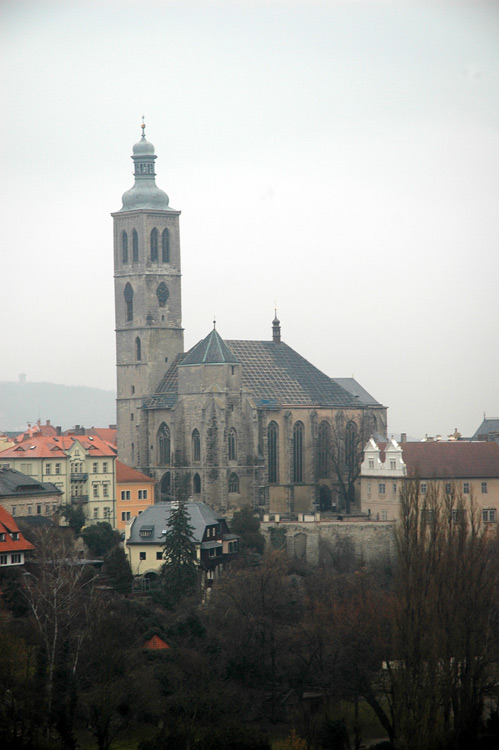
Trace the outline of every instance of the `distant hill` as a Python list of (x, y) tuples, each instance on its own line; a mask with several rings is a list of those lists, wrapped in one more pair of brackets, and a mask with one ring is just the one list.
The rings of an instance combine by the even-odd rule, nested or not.
[(79, 424), (86, 427), (103, 427), (116, 423), (116, 392), (81, 386), (69, 386), (43, 382), (0, 382), (0, 431), (8, 432), (25, 430), (27, 423), (33, 424), (40, 418), (43, 425), (48, 418), (53, 426), (60, 426), (64, 430)]

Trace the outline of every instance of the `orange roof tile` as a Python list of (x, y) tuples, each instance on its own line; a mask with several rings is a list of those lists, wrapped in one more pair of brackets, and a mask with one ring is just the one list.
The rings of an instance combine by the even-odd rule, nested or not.
[(34, 458), (56, 458), (58, 452), (61, 456), (69, 450), (76, 441), (87, 451), (91, 450), (94, 456), (111, 457), (116, 455), (116, 449), (112, 446), (97, 436), (55, 436), (47, 437), (40, 435), (36, 435), (29, 439), (22, 442), (17, 445), (0, 452), (0, 458), (12, 457), (15, 458), (28, 454)]
[(153, 483), (154, 479), (124, 464), (117, 459), (116, 462), (116, 479), (117, 483), (139, 483), (143, 484), (145, 482)]
[[(4, 507), (0, 505), (0, 534), (5, 534), (5, 540), (0, 542), (0, 553), (14, 551), (25, 551), (34, 549), (34, 545), (29, 542), (24, 538), (12, 516), (6, 511)], [(16, 540), (11, 537), (16, 534), (18, 535), (18, 539)]]
[(167, 649), (171, 648), (167, 643), (158, 636), (154, 635), (151, 639), (145, 642), (144, 648), (156, 650)]

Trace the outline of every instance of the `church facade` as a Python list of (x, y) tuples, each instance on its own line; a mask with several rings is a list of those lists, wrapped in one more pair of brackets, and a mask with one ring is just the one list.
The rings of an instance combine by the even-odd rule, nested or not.
[(246, 505), (284, 514), (340, 508), (341, 484), (331, 458), (340, 429), (363, 441), (366, 433), (386, 437), (386, 407), (377, 402), (355, 380), (329, 378), (281, 340), (281, 326), (277, 316), (272, 323), (272, 336), (263, 341), (224, 340), (215, 327), (188, 352), (184, 352), (181, 317), (181, 266), (179, 220), (180, 212), (170, 208), (168, 196), (155, 185), (155, 148), (145, 138), (144, 128), (141, 139), (133, 148), (135, 185), (123, 195), (122, 209), (113, 214), (116, 324), (118, 453), (120, 460), (155, 479), (157, 500), (167, 501), (181, 491), (223, 512)]

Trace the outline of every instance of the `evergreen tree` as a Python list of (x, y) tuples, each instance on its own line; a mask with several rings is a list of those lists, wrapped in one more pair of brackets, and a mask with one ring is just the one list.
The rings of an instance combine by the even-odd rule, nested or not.
[(181, 499), (172, 504), (163, 547), (163, 556), (165, 561), (162, 567), (161, 573), (164, 592), (170, 604), (176, 604), (185, 596), (195, 593), (197, 586), (198, 572), (196, 548), (186, 502)]

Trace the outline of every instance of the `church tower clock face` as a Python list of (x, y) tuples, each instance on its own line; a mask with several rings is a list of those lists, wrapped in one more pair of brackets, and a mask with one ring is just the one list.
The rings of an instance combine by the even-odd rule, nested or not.
[(117, 409), (118, 447), (120, 459), (131, 466), (147, 468), (147, 439), (140, 433), (145, 419), (142, 405), (144, 398), (154, 393), (168, 366), (183, 349), (181, 297), (181, 267), (179, 221), (180, 212), (170, 206), (168, 195), (156, 185), (155, 163), (157, 158), (154, 147), (145, 137), (145, 126), (143, 122), (140, 140), (134, 145), (132, 153), (134, 185), (122, 195), (122, 209), (112, 214), (114, 223), (114, 261), (117, 385)]

